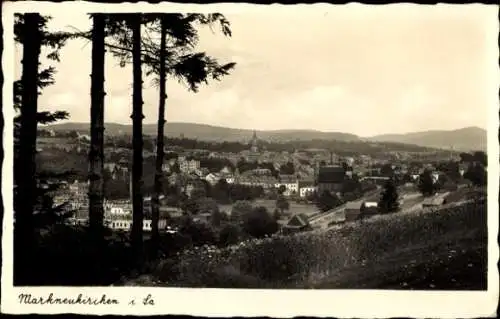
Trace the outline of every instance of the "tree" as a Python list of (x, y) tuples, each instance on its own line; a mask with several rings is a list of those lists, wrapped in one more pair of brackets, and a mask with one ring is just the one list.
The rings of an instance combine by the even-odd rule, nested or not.
[(159, 76), (159, 107), (156, 146), (156, 158), (154, 184), (154, 190), (152, 198), (152, 232), (153, 254), (156, 254), (159, 244), (159, 233), (158, 229), (159, 215), (159, 198), (162, 186), (162, 181), (163, 173), (162, 168), (164, 157), (164, 127), (166, 120), (165, 121), (166, 91), (166, 69), (165, 65), (166, 55), (166, 40), (167, 32), (164, 17), (161, 20), (160, 43), (160, 53), (159, 57), (160, 61)]
[(448, 178), (452, 180), (452, 181), (456, 181), (461, 179), (460, 169), (459, 167), (459, 163), (452, 161), (450, 161), (445, 163), (444, 164), (442, 168), (442, 169)]
[(472, 154), (473, 158), (474, 161), (480, 164), (485, 167), (487, 167), (487, 155), (485, 152), (481, 151), (477, 151)]
[(399, 208), (399, 203), (398, 199), (399, 197), (396, 185), (392, 179), (391, 179), (386, 182), (378, 204), (380, 209), (384, 213), (389, 213), (397, 211)]
[(361, 187), (361, 185), (356, 176), (355, 178), (349, 178), (344, 180), (342, 184), (342, 194), (350, 193), (354, 193), (360, 191)]
[(394, 171), (391, 164), (388, 163), (383, 165), (382, 166), (380, 170), (380, 174), (383, 176), (388, 177), (393, 177), (394, 173)]
[(214, 199), (206, 197), (202, 198), (199, 198), (196, 200), (197, 210), (198, 213), (207, 213), (212, 215), (214, 212), (218, 212), (219, 208), (217, 203)]
[(240, 241), (241, 235), (241, 230), (239, 226), (232, 224), (227, 224), (220, 230), (219, 237), (219, 244), (223, 247), (236, 244)]
[(229, 185), (225, 179), (220, 179), (215, 185), (213, 188), (213, 198), (215, 198), (218, 202), (223, 203), (230, 203), (229, 190), (230, 189)]
[(316, 204), (318, 208), (322, 211), (327, 211), (339, 205), (340, 205), (340, 200), (337, 196), (326, 190), (320, 194), (320, 195)]
[(222, 212), (218, 209), (211, 211), (211, 215), (210, 220), (213, 227), (220, 227), (223, 221), (224, 222), (229, 220), (229, 219), (228, 215), (224, 212)]
[(250, 202), (246, 201), (238, 201), (236, 202), (235, 202), (232, 208), (230, 219), (230, 220), (239, 224), (243, 221), (243, 217), (249, 213), (253, 210), (253, 206)]
[(483, 165), (479, 163), (470, 163), (467, 170), (464, 174), (464, 178), (468, 179), (469, 180), (476, 186), (482, 186), (486, 185), (487, 181), (487, 173)]
[(429, 170), (425, 170), (419, 177), (418, 186), (419, 191), (425, 196), (430, 196), (435, 194), (436, 190), (436, 186), (434, 182), (430, 171)]
[(143, 237), (143, 202), (142, 185), (143, 159), (142, 155), (143, 149), (142, 121), (144, 117), (143, 113), (142, 84), (141, 37), (141, 20), (142, 16), (139, 14), (133, 14), (128, 21), (132, 34), (132, 48), (133, 70), (133, 112), (131, 116), (133, 123), (133, 155), (132, 178), (132, 190), (133, 220), (131, 237), (133, 245), (137, 254), (141, 254)]
[[(59, 61), (59, 51), (69, 39), (74, 37), (72, 33), (58, 32), (48, 32), (46, 27), (50, 17), (34, 13), (25, 14), (15, 14), (14, 29), (15, 42), (23, 45), (22, 73), (21, 79), (14, 82), (14, 109), (21, 113), (14, 118), (14, 206), (15, 218), (14, 239), (15, 267), (14, 280), (15, 284), (24, 284), (30, 277), (32, 264), (29, 260), (33, 254), (35, 229), (66, 217), (66, 215), (61, 213), (61, 207), (54, 207), (48, 199), (50, 192), (58, 188), (57, 184), (47, 185), (39, 180), (55, 175), (38, 172), (36, 166), (36, 151), (37, 125), (50, 123), (67, 118), (68, 113), (63, 111), (47, 112), (38, 112), (38, 99), (39, 91), (54, 83), (55, 68), (51, 66), (40, 71), (39, 62), (42, 47), (51, 49), (46, 57), (53, 61)], [(38, 212), (36, 218), (33, 214), (36, 208)]]
[[(23, 38), (30, 34), (29, 41), (23, 41), (22, 80), (21, 78), (22, 91), (19, 135), (19, 147), (18, 168), (22, 168), (23, 171), (15, 171), (17, 182), (17, 199), (22, 199), (16, 201), (16, 233), (18, 236), (15, 240), (17, 244), (23, 244), (18, 250), (27, 252), (32, 250), (32, 245), (34, 244), (33, 221), (33, 214), (35, 202), (36, 184), (36, 166), (35, 162), (36, 144), (37, 120), (38, 96), (38, 83), (37, 78), (38, 72), (39, 58), (42, 40), (42, 33), (39, 27), (42, 23), (42, 19), (40, 15), (36, 13), (29, 13), (24, 15), (24, 20), (22, 24), (22, 30)], [(20, 264), (25, 266), (30, 263), (25, 260), (21, 260)], [(29, 256), (29, 254), (23, 254), (23, 256)]]
[(306, 200), (309, 202), (317, 202), (319, 198), (318, 195), (317, 191), (312, 191), (314, 192), (310, 192), (306, 194)]
[(185, 217), (179, 228), (180, 233), (187, 235), (191, 237), (192, 243), (195, 246), (200, 246), (206, 244), (216, 244), (216, 237), (214, 231), (206, 223), (194, 222), (189, 216), (185, 216)]
[(261, 238), (267, 235), (270, 235), (278, 231), (278, 225), (276, 220), (269, 213), (265, 207), (255, 207), (251, 212), (247, 213), (243, 216), (243, 222), (242, 226), (244, 231), (251, 236), (257, 238)]
[(93, 20), (92, 37), (92, 63), (91, 86), (91, 98), (90, 115), (91, 119), (90, 128), (90, 148), (88, 156), (89, 164), (89, 223), (90, 229), (92, 233), (97, 234), (103, 226), (104, 216), (104, 209), (103, 205), (104, 195), (104, 114), (104, 100), (105, 92), (104, 88), (105, 38), (105, 18), (103, 14), (95, 14), (91, 16)]
[(293, 162), (288, 161), (290, 162), (285, 163), (284, 165), (280, 166), (280, 173), (282, 174), (291, 175), (295, 173), (295, 167), (293, 163)]
[[(166, 89), (165, 89), (167, 74), (171, 74), (179, 79), (188, 83), (192, 91), (196, 91), (200, 82), (206, 82), (208, 77), (218, 79), (222, 76), (228, 74), (228, 70), (233, 67), (234, 63), (221, 66), (214, 59), (207, 57), (204, 53), (188, 54), (196, 46), (198, 35), (193, 23), (210, 24), (220, 21), (224, 35), (230, 35), (229, 22), (220, 14), (203, 15), (199, 14), (146, 14), (143, 19), (148, 31), (160, 32), (160, 46), (148, 38), (142, 43), (143, 53), (140, 58), (148, 68), (146, 75), (154, 74), (159, 76), (156, 82), (159, 86), (159, 113), (157, 135), (157, 145), (156, 168), (153, 197), (153, 244), (158, 240), (157, 218), (159, 210), (158, 200), (161, 189), (161, 182), (162, 174), (161, 167), (163, 163), (164, 133)], [(125, 64), (130, 56), (128, 51), (112, 46), (112, 51), (121, 58), (121, 63)], [(120, 45), (128, 43), (126, 33), (121, 33), (125, 35), (119, 40)], [(170, 35), (170, 41), (173, 45), (167, 48), (167, 34)]]
[(290, 204), (289, 203), (284, 196), (280, 194), (276, 200), (276, 207), (282, 214), (290, 208)]
[(285, 185), (281, 185), (279, 186), (277, 191), (278, 195), (282, 195), (286, 190), (286, 186)]

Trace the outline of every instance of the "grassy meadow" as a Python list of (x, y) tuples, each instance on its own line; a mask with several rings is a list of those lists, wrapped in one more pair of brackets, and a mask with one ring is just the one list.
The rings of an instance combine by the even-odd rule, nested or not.
[(456, 207), (451, 206), (437, 211), (425, 210), (410, 214), (393, 214), (347, 224), (325, 231), (314, 231), (286, 237), (277, 236), (244, 242), (238, 245), (222, 249), (207, 246), (186, 251), (173, 258), (164, 260), (148, 275), (126, 283), (131, 284), (162, 286), (227, 288), (304, 288), (427, 289), (486, 289), (487, 214), (484, 199)]

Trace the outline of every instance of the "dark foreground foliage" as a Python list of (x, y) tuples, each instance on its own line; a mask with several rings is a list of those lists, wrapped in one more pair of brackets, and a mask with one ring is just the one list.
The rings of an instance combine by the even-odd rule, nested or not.
[[(469, 280), (462, 289), (483, 289), (486, 281), (486, 239), (487, 235), (486, 210), (484, 200), (434, 211), (425, 210), (418, 213), (377, 216), (369, 220), (344, 225), (326, 232), (311, 232), (288, 237), (274, 237), (249, 241), (224, 249), (208, 247), (191, 250), (163, 262), (149, 279), (150, 284), (166, 286), (245, 288), (383, 288), (448, 289), (453, 286), (460, 290), (460, 280)], [(467, 275), (472, 268), (477, 274), (472, 277)], [(338, 278), (352, 278), (348, 282)]]

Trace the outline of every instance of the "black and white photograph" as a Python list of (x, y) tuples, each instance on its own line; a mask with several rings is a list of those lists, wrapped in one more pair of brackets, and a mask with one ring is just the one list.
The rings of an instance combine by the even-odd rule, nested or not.
[[(32, 3), (33, 9), (25, 3), (5, 3), (4, 41), (9, 57), (3, 56), (4, 84), (2, 194), (4, 208), (2, 290), (11, 289), (13, 296), (3, 298), (3, 310), (57, 305), (82, 304), (112, 303), (114, 292), (151, 291), (157, 307), (163, 303), (161, 293), (169, 291), (169, 303), (184, 303), (192, 290), (198, 294), (186, 307), (185, 315), (204, 294), (221, 293), (253, 308), (270, 294), (315, 299), (307, 293), (321, 291), (322, 300), (346, 293), (403, 294), (411, 306), (412, 295), (452, 297), (454, 293), (476, 293), (479, 306), (438, 302), (428, 307), (466, 309), (477, 316), (495, 315), (498, 299), (498, 104), (498, 6), (486, 5), (297, 5), (269, 6), (229, 4), (219, 5), (127, 5), (62, 3), (43, 6)], [(315, 313), (315, 300), (304, 315), (335, 314), (335, 305)], [(352, 317), (361, 303), (351, 296)], [(275, 307), (293, 307), (294, 298)], [(398, 316), (413, 316), (411, 309), (404, 309)], [(97, 291), (95, 300), (80, 291)], [(71, 289), (57, 295), (51, 287)], [(393, 308), (404, 297), (392, 298)], [(129, 300), (119, 301), (123, 312)], [(222, 307), (232, 299), (218, 300)]]

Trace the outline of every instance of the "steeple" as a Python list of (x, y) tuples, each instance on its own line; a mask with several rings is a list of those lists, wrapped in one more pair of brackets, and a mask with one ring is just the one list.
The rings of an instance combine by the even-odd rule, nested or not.
[(256, 132), (254, 129), (252, 139), (250, 144), (251, 146), (251, 151), (254, 152), (258, 152), (258, 141)]
[(257, 135), (255, 129), (253, 132), (252, 140), (251, 142), (252, 146), (256, 146), (257, 144)]

